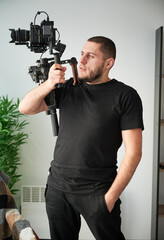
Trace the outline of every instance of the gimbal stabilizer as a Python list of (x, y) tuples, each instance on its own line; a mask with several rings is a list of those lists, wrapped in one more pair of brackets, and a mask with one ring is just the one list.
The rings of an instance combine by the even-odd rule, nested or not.
[[(69, 63), (72, 68), (74, 83), (73, 81), (74, 86), (76, 82), (79, 82), (78, 78), (77, 67), (77, 63), (76, 58), (72, 58), (68, 60), (60, 61), (60, 57), (61, 57), (67, 45), (62, 44), (59, 39), (60, 35), (59, 31), (53, 27), (54, 23), (53, 21), (49, 21), (49, 17), (47, 13), (43, 11), (39, 11), (35, 16), (34, 21), (30, 26), (30, 30), (22, 30), (19, 28), (18, 30), (10, 29), (11, 33), (11, 38), (13, 39), (9, 42), (18, 45), (25, 45), (32, 51), (36, 53), (45, 53), (49, 49), (50, 54), (55, 56), (52, 58), (42, 58), (37, 61), (38, 65), (29, 67), (29, 72), (33, 80), (37, 83), (41, 84), (48, 79), (48, 73), (50, 68), (54, 63), (65, 64)], [(46, 96), (45, 100), (48, 106), (49, 110), (48, 112), (51, 116), (53, 132), (54, 136), (58, 136), (58, 129), (59, 129), (57, 116), (56, 111), (55, 91), (53, 90)], [(43, 20), (40, 25), (40, 26), (35, 24), (36, 19), (37, 15), (41, 14), (42, 13), (47, 14), (47, 20)], [(58, 34), (58, 39), (56, 39), (56, 31)], [(54, 49), (57, 52), (53, 52)], [(61, 87), (60, 85), (55, 87)]]

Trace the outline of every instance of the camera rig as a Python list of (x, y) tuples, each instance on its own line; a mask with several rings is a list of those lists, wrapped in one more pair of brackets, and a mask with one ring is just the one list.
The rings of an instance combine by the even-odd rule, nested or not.
[[(17, 30), (13, 29), (9, 29), (11, 32), (11, 36), (12, 40), (9, 42), (18, 45), (25, 45), (32, 51), (36, 53), (42, 53), (40, 59), (36, 61), (39, 64), (36, 66), (29, 66), (29, 74), (31, 75), (33, 82), (41, 84), (47, 80), (50, 67), (55, 63), (64, 64), (70, 63), (73, 75), (73, 85), (79, 82), (77, 68), (77, 62), (76, 58), (72, 57), (71, 59), (61, 61), (60, 59), (64, 51), (65, 51), (66, 45), (60, 42), (60, 34), (56, 27), (54, 29), (54, 22), (49, 20), (48, 14), (44, 11), (38, 11), (34, 18), (34, 25), (32, 22), (30, 25), (30, 30), (19, 29)], [(58, 135), (59, 128), (57, 115), (56, 110), (55, 90), (53, 90), (46, 96), (45, 100), (48, 106), (47, 114), (50, 114), (51, 116), (52, 127), (54, 136)], [(36, 25), (36, 20), (37, 16), (42, 13), (47, 14), (47, 20), (43, 20), (40, 25)], [(49, 49), (49, 54), (53, 55), (53, 58), (42, 58), (42, 55)], [(55, 87), (62, 87), (62, 84), (59, 84)], [(56, 33), (58, 33), (58, 37), (56, 40)]]

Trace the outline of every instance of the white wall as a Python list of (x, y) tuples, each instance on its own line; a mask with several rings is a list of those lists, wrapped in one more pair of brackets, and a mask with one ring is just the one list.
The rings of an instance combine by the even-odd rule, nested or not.
[[(38, 10), (45, 10), (49, 15), (51, 20), (55, 20), (55, 25), (61, 33), (61, 41), (67, 45), (63, 58), (66, 59), (74, 56), (79, 59), (81, 49), (85, 41), (90, 37), (94, 35), (103, 35), (109, 37), (115, 41), (117, 48), (117, 58), (115, 66), (112, 71), (110, 77), (114, 77), (119, 80), (136, 88), (142, 98), (144, 110), (144, 118), (145, 130), (143, 133), (143, 155), (142, 160), (132, 180), (125, 191), (122, 196), (122, 229), (127, 239), (150, 239), (151, 225), (152, 172), (153, 130), (154, 79), (155, 51), (155, 30), (159, 27), (164, 24), (164, 1), (160, 0), (114, 0), (61, 0), (63, 1), (51, 0), (44, 1), (32, 0), (25, 1), (21, 0), (0, 0), (0, 14), (1, 18), (0, 25), (1, 60), (0, 67), (0, 95), (8, 95), (15, 98), (19, 97), (20, 99), (31, 89), (37, 86), (32, 80), (28, 74), (28, 67), (35, 64), (40, 55), (31, 52), (24, 46), (16, 46), (13, 44), (9, 44), (10, 38), (9, 28), (16, 28), (29, 29), (29, 25)], [(32, 116), (27, 118), (30, 123), (27, 129), (29, 136), (28, 144), (23, 147), (21, 151), (22, 164), (20, 171), (23, 175), (20, 184), (45, 184), (46, 182), (49, 165), (51, 160), (56, 139), (52, 135), (50, 117), (43, 114)], [(37, 24), (40, 23), (44, 15), (38, 18)], [(68, 77), (72, 74), (68, 65)], [(123, 149), (120, 150), (119, 157), (120, 162)]]

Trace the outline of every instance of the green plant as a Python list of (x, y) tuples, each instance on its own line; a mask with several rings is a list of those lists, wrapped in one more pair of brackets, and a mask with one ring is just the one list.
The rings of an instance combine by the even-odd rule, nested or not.
[(8, 175), (10, 176), (11, 180), (8, 186), (12, 194), (14, 194), (18, 191), (20, 190), (16, 189), (13, 189), (14, 184), (20, 180), (21, 175), (17, 174), (17, 170), (19, 166), (21, 163), (19, 153), (20, 146), (25, 143), (28, 136), (29, 135), (23, 132), (24, 127), (29, 123), (26, 120), (20, 121), (20, 118), (24, 115), (19, 112), (18, 107), (19, 103), (19, 99), (17, 99), (17, 102), (14, 102), (13, 99), (9, 100), (7, 95), (6, 97), (2, 96), (4, 97), (0, 97), (0, 169)]

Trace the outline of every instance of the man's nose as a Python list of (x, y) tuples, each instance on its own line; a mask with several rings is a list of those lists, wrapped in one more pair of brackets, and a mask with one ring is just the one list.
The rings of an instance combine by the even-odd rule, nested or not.
[(87, 57), (88, 56), (85, 55), (81, 56), (80, 61), (80, 63), (85, 64), (87, 63)]

